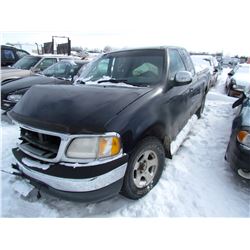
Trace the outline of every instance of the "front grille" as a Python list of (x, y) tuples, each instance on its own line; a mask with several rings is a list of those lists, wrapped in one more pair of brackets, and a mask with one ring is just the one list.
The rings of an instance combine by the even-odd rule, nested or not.
[(52, 159), (56, 158), (60, 146), (61, 138), (59, 137), (46, 134), (40, 133), (22, 128), (21, 129), (21, 135), (19, 139), (21, 140), (20, 149), (26, 153), (30, 155), (35, 157), (36, 156), (48, 159)]

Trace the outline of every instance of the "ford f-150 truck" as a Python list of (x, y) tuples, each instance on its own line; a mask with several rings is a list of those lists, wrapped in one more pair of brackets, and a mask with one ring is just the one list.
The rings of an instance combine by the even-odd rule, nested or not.
[(40, 190), (45, 190), (69, 200), (96, 201), (108, 198), (118, 193), (132, 199), (138, 199), (144, 196), (156, 185), (160, 178), (165, 164), (165, 157), (172, 159), (171, 144), (193, 114), (197, 114), (198, 119), (203, 111), (208, 84), (206, 75), (196, 73), (189, 54), (185, 49), (177, 47), (158, 47), (152, 48), (122, 50), (105, 54), (87, 66), (75, 86), (53, 85), (41, 86), (37, 85), (30, 88), (16, 106), (8, 114), (12, 120), (19, 124), (20, 130), (19, 147), (12, 149), (17, 163), (12, 166), (21, 172), (19, 173)]

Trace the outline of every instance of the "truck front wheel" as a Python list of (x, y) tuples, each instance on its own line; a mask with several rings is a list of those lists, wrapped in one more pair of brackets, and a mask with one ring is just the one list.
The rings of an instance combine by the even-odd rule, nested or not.
[(146, 195), (157, 183), (161, 177), (165, 162), (165, 155), (163, 146), (161, 142), (157, 138), (153, 137), (147, 137), (140, 142), (135, 148), (129, 158), (128, 166), (126, 172), (122, 189), (121, 194), (128, 198), (136, 200)]

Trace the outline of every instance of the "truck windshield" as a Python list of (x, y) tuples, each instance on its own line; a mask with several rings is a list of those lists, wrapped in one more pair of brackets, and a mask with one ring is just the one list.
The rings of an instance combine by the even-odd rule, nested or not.
[(36, 64), (41, 58), (42, 57), (32, 56), (24, 56), (24, 57), (17, 61), (12, 67), (14, 68), (28, 70), (32, 67), (36, 65)]
[(102, 83), (109, 82), (109, 78), (111, 83), (118, 83), (120, 82), (140, 87), (141, 86), (152, 86), (160, 83), (163, 77), (164, 59), (164, 50), (143, 50), (141, 51), (130, 51), (116, 52), (105, 55), (100, 58), (89, 65), (82, 73), (80, 77), (81, 82), (86, 83)]

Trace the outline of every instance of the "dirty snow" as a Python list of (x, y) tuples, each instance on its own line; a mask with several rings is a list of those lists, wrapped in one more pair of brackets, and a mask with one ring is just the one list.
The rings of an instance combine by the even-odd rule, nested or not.
[[(211, 217), (250, 217), (250, 184), (234, 175), (224, 157), (230, 134), (231, 126), (235, 111), (230, 108), (235, 99), (225, 95), (224, 85), (228, 70), (224, 70), (217, 86), (209, 91), (204, 112), (202, 118), (194, 122), (193, 127), (171, 161), (166, 159), (166, 166), (161, 179), (156, 187), (143, 199), (136, 201), (129, 200), (121, 196), (105, 201), (97, 203), (77, 203), (61, 200), (43, 193), (41, 198), (37, 200), (35, 190), (25, 197), (30, 190), (29, 185), (18, 177), (2, 172), (2, 217), (125, 217)], [(10, 149), (15, 146), (19, 133), (18, 127), (8, 122), (6, 117), (2, 117), (1, 129), (2, 145), (2, 158), (1, 169), (5, 171), (11, 171), (11, 164), (14, 160)]]

